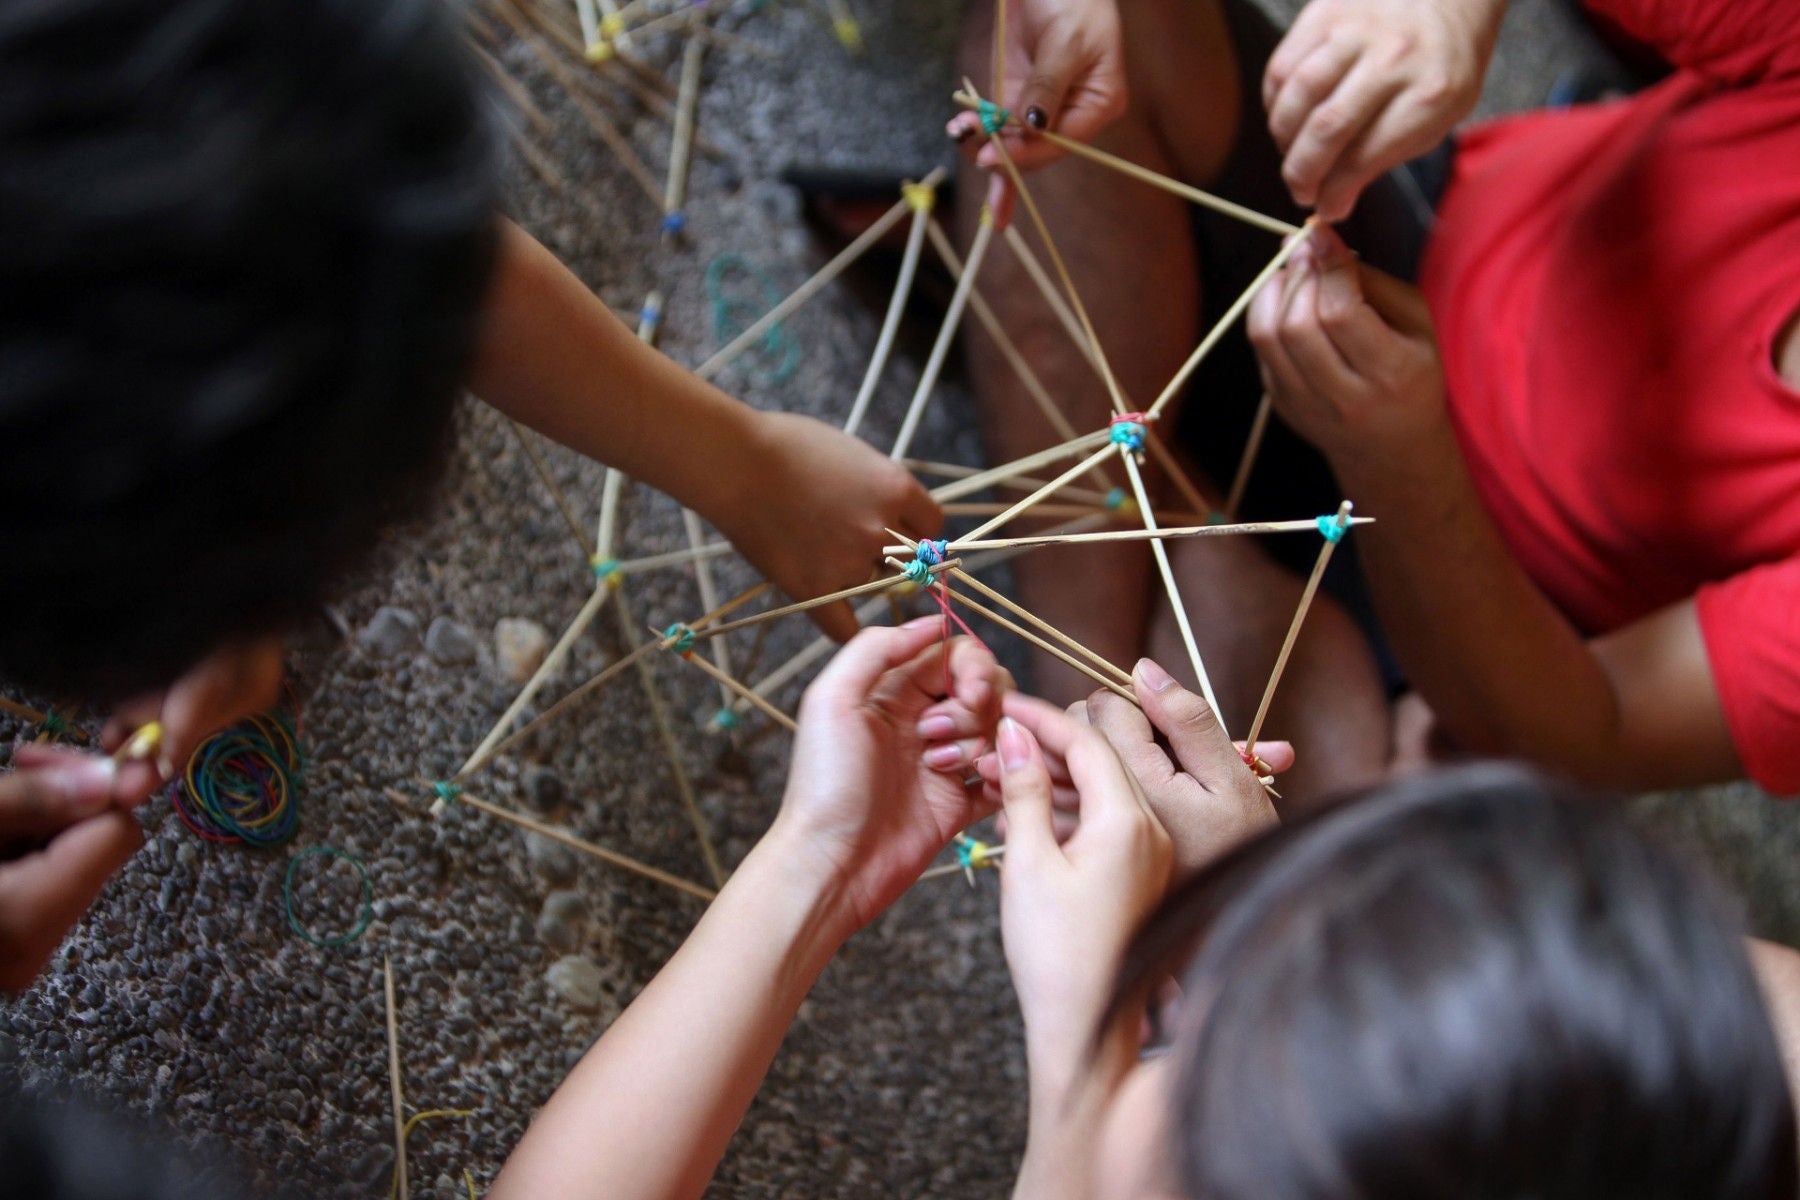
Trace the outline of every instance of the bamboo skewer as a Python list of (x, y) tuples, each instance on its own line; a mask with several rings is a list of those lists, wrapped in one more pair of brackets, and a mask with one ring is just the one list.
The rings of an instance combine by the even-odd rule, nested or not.
[[(1156, 526), (1078, 534), (1050, 534), (999, 539), (980, 539), (973, 536), (947, 541), (945, 554), (960, 554), (975, 550), (988, 550), (1012, 547), (1033, 547), (1227, 536), (1235, 535), (1316, 532), (1318, 527), (1315, 519), (1302, 519), (1228, 524), (1204, 524), (1176, 527)], [(1346, 527), (1373, 523), (1375, 518), (1355, 517), (1346, 520)], [(909, 544), (884, 546), (883, 553), (900, 553), (913, 547)]]
[(1005, 232), (1006, 242), (1056, 317), (1070, 336), (1072, 342), (1087, 361), (1098, 371), (1098, 364), (1077, 319), (1016, 224), (1011, 224)]
[[(904, 466), (913, 471), (950, 480), (963, 480), (982, 473), (987, 469), (918, 459), (908, 458), (901, 461)], [(1095, 507), (1105, 507), (1109, 495), (1095, 489), (1072, 487), (1064, 488), (1063, 496), (1071, 501), (1089, 504)], [(1041, 487), (1046, 480), (1027, 474), (1019, 474), (1006, 479), (993, 482), (990, 486), (1000, 489), (1009, 489), (1024, 492)]]
[(1184, 500), (1198, 512), (1211, 513), (1215, 511), (1209, 500), (1201, 494), (1173, 454), (1164, 444), (1153, 428), (1147, 426), (1145, 432), (1145, 445), (1172, 484), (1181, 492)]
[[(919, 876), (919, 881), (927, 880), (964, 872), (966, 869), (959, 863), (951, 863), (928, 869)], [(985, 859), (992, 859), (1002, 857), (1005, 851), (1005, 845), (986, 847), (983, 853)]]
[(1285, 266), (1289, 258), (1310, 236), (1316, 225), (1310, 221), (1294, 237), (1285, 243), (1271, 260), (1219, 319), (1146, 412), (1146, 417), (1156, 417), (1179, 392), (1193, 372), (1247, 309), (1270, 279)]
[(466, 764), (453, 777), (454, 782), (463, 780), (515, 746), (585, 696), (603, 685), (654, 647), (645, 643), (616, 659), (543, 712)]
[[(1277, 688), (1298, 638), (1303, 624), (1338, 543), (1330, 537), (1326, 537), (1304, 588), (1295, 614), (1284, 639), (1245, 741), (1246, 747), (1253, 748), (1260, 734)], [(1353, 506), (1349, 500), (1344, 500), (1332, 520), (1340, 538), (1353, 522), (1349, 515)]]
[[(804, 305), (886, 235), (909, 211), (907, 202), (902, 199), (791, 294), (700, 365), (693, 370), (700, 378), (710, 380), (731, 361), (762, 337), (769, 328)], [(920, 182), (935, 187), (942, 181), (946, 172), (938, 167)]]
[[(697, 556), (693, 562), (697, 587), (702, 607), (709, 610), (718, 604), (718, 596), (710, 558)], [(691, 548), (698, 551), (705, 546), (705, 536), (698, 516), (684, 506), (682, 513), (683, 523)], [(721, 639), (713, 641), (710, 647), (714, 663), (721, 672), (728, 677), (733, 673), (727, 643)], [(722, 703), (728, 706), (732, 699), (729, 689), (721, 688)]]
[(846, 433), (855, 435), (871, 402), (892, 350), (900, 322), (911, 294), (927, 227), (932, 223), (931, 208), (936, 189), (909, 182), (903, 186), (903, 200), (912, 210), (912, 219), (898, 276), (870, 361), (843, 428)]
[(731, 703), (732, 693), (751, 704), (792, 733), (798, 733), (798, 726), (794, 719), (778, 708), (765, 698), (701, 657), (692, 653), (679, 656), (716, 680), (728, 694), (727, 705)]
[(984, 490), (988, 487), (1030, 472), (1042, 466), (1086, 452), (1110, 440), (1110, 430), (1100, 430), (1080, 437), (1058, 446), (1051, 447), (932, 489), (931, 498), (940, 501), (953, 500)]
[(733, 553), (735, 548), (728, 542), (714, 541), (700, 545), (635, 559), (620, 560), (617, 569), (624, 575), (634, 575), (671, 566), (683, 565), (701, 560), (721, 557)]
[(960, 324), (970, 293), (992, 240), (994, 229), (992, 214), (985, 208), (961, 278), (957, 284), (943, 321), (890, 453), (890, 458), (896, 460), (905, 456), (910, 447)]
[[(1197, 645), (1180, 591), (1175, 579), (1164, 543), (1161, 539), (1153, 539), (1150, 544), (1186, 649), (1203, 695), (1212, 709), (1222, 732), (1226, 727)], [(1121, 456), (1148, 530), (1156, 530), (1155, 517), (1135, 458), (1121, 446)]]
[(968, 542), (978, 541), (983, 535), (1002, 527), (1017, 517), (1029, 511), (1034, 505), (1048, 497), (1080, 475), (1086, 474), (1092, 467), (1111, 453), (1110, 443), (1096, 450), (1087, 458), (1082, 460), (1035, 491), (1021, 498), (1004, 511), (986, 521), (961, 540)]
[(700, 78), (707, 42), (697, 37), (691, 37), (684, 48), (670, 161), (662, 199), (664, 216), (663, 230), (665, 237), (679, 233), (683, 219), (682, 212), (688, 184)]
[[(1122, 519), (1125, 513), (1104, 503), (1093, 502), (1079, 503), (1065, 503), (1046, 501), (1034, 505), (1029, 515), (1034, 518), (1047, 517), (1064, 518), (1091, 515)], [(989, 516), (1006, 511), (1009, 505), (995, 502), (952, 502), (940, 506), (946, 516)], [(1180, 525), (1199, 524), (1205, 520), (1205, 514), (1188, 511), (1157, 510), (1159, 521)], [(1131, 500), (1131, 511), (1135, 516), (1135, 500)]]
[[(497, 819), (536, 833), (624, 870), (640, 875), (701, 899), (710, 901), (715, 898), (716, 892), (640, 861), (585, 840), (558, 827), (478, 798), (464, 792), (457, 796), (455, 803), (467, 805)], [(407, 798), (392, 789), (387, 789), (386, 794), (394, 803), (405, 804)], [(421, 779), (414, 781), (428, 787), (429, 782)]]
[(1091, 661), (1098, 668), (1114, 677), (1115, 681), (1129, 688), (1132, 677), (1100, 654), (1030, 612), (965, 572), (958, 570), (952, 574), (961, 583), (974, 589), (1040, 630)]
[(396, 1163), (397, 1200), (408, 1200), (410, 1192), (406, 1158), (404, 1098), (398, 1038), (395, 990), (390, 958), (384, 954), (384, 989), (392, 1113), (394, 1125)]
[(1265, 391), (1262, 395), (1253, 419), (1247, 440), (1222, 511), (1230, 518), (1235, 518), (1241, 505), (1248, 482), (1269, 424), (1272, 408), (1271, 395)]
[(551, 495), (556, 507), (570, 530), (579, 549), (584, 553), (586, 549), (585, 532), (566, 495), (553, 478), (544, 459), (525, 429), (518, 421), (508, 419), (508, 424), (534, 470)]
[(1129, 701), (1135, 706), (1138, 702), (1132, 693), (1081, 660), (1067, 653), (1051, 642), (972, 599), (944, 584), (944, 590), (949, 597), (1050, 654), (1099, 685)]
[[(903, 574), (880, 578), (854, 587), (806, 600), (796, 602), (734, 621), (703, 629), (690, 625), (696, 641), (719, 636), (737, 629), (751, 626), (816, 607), (888, 589), (909, 581)], [(936, 575), (956, 564), (958, 560), (948, 560), (930, 567), (930, 573)], [(673, 639), (664, 637), (665, 648), (673, 644)]]

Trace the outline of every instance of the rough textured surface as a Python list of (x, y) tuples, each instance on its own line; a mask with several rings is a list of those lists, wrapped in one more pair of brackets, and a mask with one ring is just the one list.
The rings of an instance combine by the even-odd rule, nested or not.
[[(145, 810), (149, 841), (29, 995), (0, 1009), (0, 1063), (34, 1080), (69, 1084), (172, 1123), (190, 1141), (229, 1147), (259, 1184), (320, 1196), (383, 1190), (392, 1161), (380, 979), (383, 954), (395, 962), (408, 1097), (418, 1107), (476, 1107), (476, 1118), (428, 1123), (413, 1138), (415, 1196), (457, 1196), (464, 1167), (483, 1185), (567, 1069), (672, 952), (700, 912), (695, 901), (464, 809), (432, 820), (414, 778), (452, 773), (513, 694), (489, 639), (475, 636), (448, 667), (426, 652), (420, 628), (442, 619), (481, 632), (508, 616), (563, 630), (591, 586), (583, 556), (502, 420), (469, 405), (443, 501), (428, 523), (396, 531), (336, 606), (356, 636), (345, 638), (322, 615), (293, 658), (312, 760), (295, 847), (269, 854), (196, 843), (158, 801)], [(810, 8), (772, 5), (742, 30), (773, 53), (726, 49), (710, 56), (700, 125), (730, 156), (696, 162), (688, 246), (660, 245), (654, 211), (517, 45), (500, 53), (556, 124), (540, 143), (573, 183), (562, 197), (523, 177), (513, 191), (512, 210), (620, 311), (633, 311), (653, 285), (667, 293), (666, 349), (691, 364), (716, 347), (701, 277), (716, 253), (742, 254), (785, 293), (824, 259), (777, 172), (792, 163), (920, 172), (941, 160), (959, 5), (863, 5), (870, 58), (850, 62)], [(972, 893), (955, 877), (919, 888), (845, 951), (808, 1002), (720, 1174), (719, 1196), (1005, 1195), (1023, 1134), (1023, 1061), (997, 934), (992, 878)], [(471, 783), (472, 790), (699, 881), (706, 872), (637, 680), (627, 674)], [(668, 659), (654, 663), (704, 815), (727, 863), (738, 861), (771, 817), (780, 793), (788, 739), (752, 716), (733, 740), (703, 731), (718, 698), (701, 676)], [(1759, 928), (1789, 938), (1800, 934), (1791, 812), (1736, 788), (1644, 801), (1645, 811), (1705, 843), (1750, 896)], [(840, 287), (789, 323), (803, 350), (797, 377), (770, 387), (766, 363), (734, 368), (721, 381), (751, 402), (842, 417), (880, 317)], [(367, 935), (342, 950), (317, 950), (292, 934), (282, 913), (282, 874), (297, 847), (339, 846), (368, 864), (376, 902)], [(1486, 109), (1531, 103), (1580, 49), (1551, 0), (1521, 0), (1509, 22)], [(297, 870), (296, 909), (316, 935), (340, 933), (355, 919), (359, 885), (348, 866), (313, 857)], [(919, 442), (925, 457), (978, 462), (966, 392), (949, 380)], [(634, 617), (662, 624), (700, 611), (691, 578), (677, 571), (632, 581), (627, 592)], [(868, 432), (883, 445), (916, 378), (931, 316), (914, 316)], [(650, 554), (682, 544), (677, 509), (642, 490), (630, 499), (626, 552)], [(606, 612), (544, 695), (545, 704), (612, 658), (623, 642)], [(600, 471), (550, 447), (552, 470), (587, 522), (597, 509)], [(786, 624), (740, 654), (770, 665), (811, 637), (804, 624)], [(653, 166), (662, 162), (668, 127), (644, 117), (631, 132)], [(582, 1012), (552, 990), (552, 971), (597, 1009)], [(741, 563), (722, 563), (722, 590), (753, 582)], [(860, 287), (879, 299), (887, 286), (878, 266)], [(586, 903), (546, 898), (568, 887)]]

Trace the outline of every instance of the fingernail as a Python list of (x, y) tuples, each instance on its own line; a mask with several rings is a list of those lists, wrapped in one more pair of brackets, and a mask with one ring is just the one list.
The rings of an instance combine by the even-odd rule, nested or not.
[(946, 714), (939, 713), (926, 716), (917, 724), (917, 732), (920, 737), (929, 740), (941, 740), (956, 735), (956, 725), (953, 719)]
[(1003, 717), (998, 725), (997, 745), (1003, 769), (1007, 771), (1019, 770), (1031, 761), (1031, 744), (1029, 734), (1011, 717)]
[(160, 782), (166, 782), (174, 777), (175, 769), (172, 759), (165, 754), (158, 757), (156, 764)]
[(117, 764), (108, 757), (84, 757), (47, 768), (49, 782), (70, 801), (78, 815), (92, 815), (111, 804), (111, 789), (117, 773)]
[(937, 626), (941, 624), (942, 618), (936, 614), (912, 618), (899, 627), (905, 630), (919, 629), (929, 626)]
[(1142, 658), (1136, 663), (1135, 672), (1138, 678), (1154, 693), (1161, 693), (1175, 684), (1175, 679), (1150, 658)]
[(1034, 104), (1026, 109), (1025, 120), (1030, 127), (1040, 130), (1047, 128), (1048, 120), (1047, 114), (1043, 108)]
[(963, 763), (964, 755), (961, 747), (953, 743), (934, 745), (924, 753), (923, 758), (926, 764), (934, 770), (945, 771), (959, 766)]

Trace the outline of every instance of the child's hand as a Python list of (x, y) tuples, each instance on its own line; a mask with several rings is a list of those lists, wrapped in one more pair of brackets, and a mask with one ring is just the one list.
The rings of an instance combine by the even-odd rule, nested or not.
[[(1086, 719), (1105, 736), (1145, 792), (1150, 806), (1172, 839), (1176, 878), (1189, 875), (1238, 845), (1278, 823), (1269, 796), (1234, 745), (1224, 735), (1204, 698), (1181, 687), (1171, 676), (1150, 659), (1142, 659), (1133, 672), (1133, 687), (1143, 711), (1102, 689), (1086, 702)], [(1292, 765), (1292, 747), (1284, 743), (1259, 743), (1256, 751), (1278, 771)], [(1157, 743), (1158, 732), (1167, 740), (1168, 750)]]
[(975, 640), (960, 637), (949, 643), (952, 695), (943, 697), (944, 650), (938, 618), (921, 618), (896, 629), (866, 629), (844, 648), (805, 693), (786, 795), (770, 840), (778, 839), (795, 870), (820, 869), (848, 937), (890, 905), (959, 831), (991, 810), (977, 789), (964, 785), (974, 760), (987, 748), (1010, 680), (991, 654)]
[[(809, 416), (766, 412), (755, 425), (760, 434), (745, 450), (748, 469), (740, 502), (729, 506), (730, 512), (706, 513), (754, 567), (792, 598), (806, 599), (865, 583), (879, 562), (889, 526), (914, 538), (935, 536), (942, 524), (942, 512), (923, 487), (907, 471), (865, 443)], [(850, 604), (842, 602), (809, 610), (820, 629), (840, 642), (851, 638), (859, 629)]]
[(123, 705), (101, 732), (101, 747), (111, 754), (142, 726), (155, 720), (163, 726), (163, 737), (154, 761), (121, 763), (113, 795), (117, 802), (129, 806), (140, 802), (182, 769), (198, 744), (212, 733), (276, 703), (283, 674), (283, 648), (280, 638), (270, 636), (248, 641), (234, 641), (216, 649), (163, 692), (139, 697)]
[[(1166, 890), (1171, 864), (1171, 842), (1132, 775), (1100, 733), (1040, 700), (1008, 696), (997, 740), (998, 779), (1008, 821), (1007, 851), (1001, 878), (1003, 936), (1007, 959), (1024, 1018), (1034, 1093), (1068, 1086), (1085, 1058), (1129, 939)], [(1073, 835), (1059, 845), (1053, 821), (1053, 787), (1049, 759), (1061, 764), (1080, 797), (1081, 823)]]
[(27, 746), (17, 752), (14, 771), (0, 776), (0, 991), (19, 994), (28, 988), (71, 928), (88, 909), (107, 880), (142, 845), (142, 834), (134, 819), (114, 807), (115, 768), (109, 759), (58, 748)]

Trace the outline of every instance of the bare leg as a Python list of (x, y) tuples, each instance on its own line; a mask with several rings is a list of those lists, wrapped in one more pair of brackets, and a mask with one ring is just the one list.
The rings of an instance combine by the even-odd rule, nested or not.
[[(1173, 374), (1196, 339), (1200, 297), (1190, 219), (1183, 202), (1095, 165), (1071, 158), (1027, 179), (1131, 405), (1146, 405)], [(1096, 144), (1161, 172), (1208, 179), (1222, 168), (1237, 117), (1237, 86), (1226, 31), (1216, 7), (1182, 0), (1145, 0), (1124, 12), (1131, 108)], [(1160, 587), (1152, 594), (1149, 554), (1141, 545), (1038, 551), (1014, 561), (1021, 603), (1128, 669), (1142, 649), (1146, 612), (1163, 602)], [(1078, 432), (1104, 427), (1111, 411), (1105, 388), (1012, 253), (997, 245), (982, 273), (983, 292)], [(992, 460), (1007, 461), (1059, 441), (991, 342), (977, 331), (968, 340), (971, 369), (983, 402), (984, 431)], [(986, 87), (991, 63), (991, 5), (975, 5), (963, 55), (963, 72)], [(1092, 689), (1088, 679), (1043, 656), (1037, 661), (1037, 690), (1059, 704), (1082, 698)], [(988, 184), (984, 174), (966, 167), (959, 189), (959, 229), (972, 232)], [(1177, 145), (1168, 138), (1168, 112), (1186, 113)], [(1020, 230), (1046, 256), (1021, 211)], [(1115, 465), (1114, 483), (1126, 482)]]

